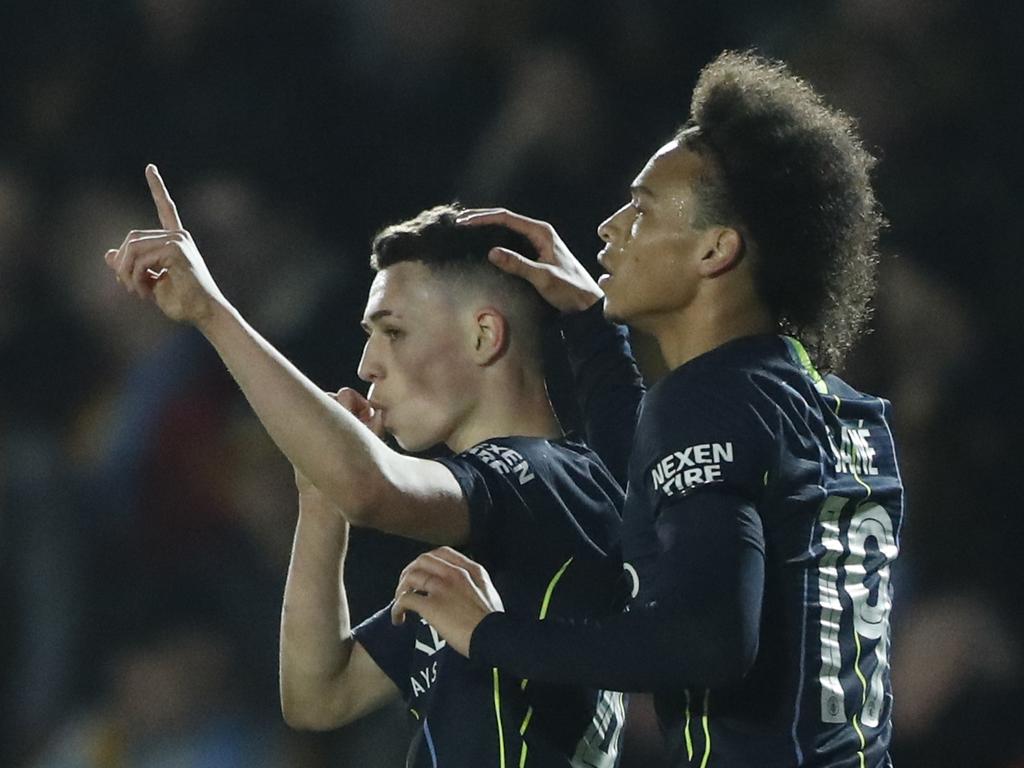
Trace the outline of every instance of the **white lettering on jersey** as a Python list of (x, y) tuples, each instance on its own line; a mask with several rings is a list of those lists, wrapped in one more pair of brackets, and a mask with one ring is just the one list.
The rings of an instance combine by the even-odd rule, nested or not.
[(733, 462), (734, 454), (732, 442), (723, 443), (705, 443), (688, 447), (681, 451), (675, 451), (660, 459), (650, 471), (655, 492), (660, 491), (669, 496), (684, 492), (696, 486), (717, 481), (722, 479), (722, 465)]
[(415, 641), (415, 648), (431, 657), (446, 646), (446, 642), (438, 633), (426, 620), (421, 618), (421, 623), (427, 627), (431, 636), (431, 642), (425, 642), (417, 638)]
[(418, 697), (427, 691), (437, 679), (437, 661), (435, 661), (418, 671), (416, 675), (410, 676), (410, 687), (415, 697)]
[(520, 453), (508, 447), (488, 443), (484, 443), (470, 448), (468, 452), (476, 456), (500, 474), (513, 474), (520, 485), (525, 485), (535, 477), (531, 470), (530, 465)]
[(869, 476), (878, 474), (878, 468), (873, 464), (876, 453), (869, 441), (870, 433), (868, 429), (863, 427), (863, 420), (856, 428), (842, 425), (840, 445), (837, 449), (833, 441), (832, 448), (835, 455), (837, 473), (851, 474), (859, 476)]

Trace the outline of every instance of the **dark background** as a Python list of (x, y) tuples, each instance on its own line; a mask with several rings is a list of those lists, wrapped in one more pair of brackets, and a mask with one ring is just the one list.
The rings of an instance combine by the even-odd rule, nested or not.
[[(281, 5), (235, 0), (125, 0), (35, 3), (6, 0), (0, 6), (0, 585), (0, 766), (382, 766), (402, 764), (404, 714), (399, 708), (334, 734), (288, 732), (276, 708), (277, 620), (295, 513), (291, 473), (202, 339), (119, 290), (101, 260), (129, 229), (157, 226), (141, 171), (156, 161), (221, 287), (252, 323), (326, 389), (352, 384), (363, 337), (357, 326), (369, 280), (368, 240), (379, 227), (442, 201), (507, 206), (551, 221), (592, 267), (597, 223), (624, 201), (628, 183), (654, 149), (684, 120), (698, 69), (723, 48), (753, 48), (788, 61), (834, 103), (857, 117), (868, 146), (881, 158), (876, 186), (889, 218), (873, 332), (843, 371), (852, 384), (891, 399), (910, 506), (895, 582), (893, 673), (896, 699), (894, 757), (898, 766), (1024, 766), (1019, 482), (1022, 406), (1017, 390), (1019, 350), (1021, 118), (1019, 32), (1006, 5), (953, 0), (685, 3), (654, 1), (299, 0)], [(353, 539), (348, 582), (356, 619), (384, 602), (415, 544), (360, 532)], [(657, 747), (645, 701), (636, 702), (623, 767), (658, 766)]]

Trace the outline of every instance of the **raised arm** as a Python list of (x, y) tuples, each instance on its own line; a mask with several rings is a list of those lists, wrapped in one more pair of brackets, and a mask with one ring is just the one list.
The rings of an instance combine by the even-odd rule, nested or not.
[(343, 575), (349, 523), (298, 471), (295, 479), (299, 488), (299, 514), (283, 602), (280, 639), (280, 689), (282, 713), (287, 723), (296, 728), (322, 730), (338, 727), (365, 715), (400, 696), (399, 690), (352, 635)]
[(465, 226), (499, 224), (519, 232), (528, 238), (538, 253), (539, 261), (533, 261), (505, 248), (494, 248), (488, 256), (496, 266), (529, 282), (544, 300), (561, 312), (562, 333), (573, 372), (576, 395), (584, 417), (587, 442), (600, 457), (621, 485), (626, 485), (626, 471), (644, 388), (643, 381), (630, 347), (628, 331), (622, 326), (606, 321), (603, 316), (603, 291), (568, 248), (550, 224), (501, 209), (466, 211), (458, 220)]
[(126, 289), (144, 299), (152, 299), (170, 319), (195, 325), (213, 345), (275, 443), (296, 468), (341, 509), (352, 523), (436, 543), (461, 544), (469, 534), (468, 510), (455, 478), (440, 463), (404, 456), (391, 449), (353, 415), (318, 388), (253, 329), (231, 305), (219, 290), (190, 234), (186, 231), (155, 165), (146, 168), (146, 175), (163, 229), (130, 232), (119, 249), (106, 252), (106, 262)]

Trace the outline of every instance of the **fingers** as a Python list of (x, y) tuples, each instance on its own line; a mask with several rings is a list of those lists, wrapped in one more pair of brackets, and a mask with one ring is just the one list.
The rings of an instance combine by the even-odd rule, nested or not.
[(548, 261), (552, 256), (555, 237), (554, 230), (548, 223), (511, 212), (506, 209), (472, 209), (462, 212), (456, 219), (456, 224), (471, 226), (500, 225), (524, 235), (537, 250), (541, 261)]
[(132, 277), (132, 286), (137, 294), (144, 299), (152, 294), (157, 280), (169, 271), (162, 264), (167, 254), (162, 249), (142, 255), (136, 259)]
[(468, 557), (449, 546), (442, 546), (426, 554), (431, 555), (450, 564), (471, 572), (475, 570), (483, 569), (480, 565)]
[(184, 230), (183, 226), (174, 203), (169, 194), (156, 166), (150, 163), (145, 170), (146, 177), (159, 217), (162, 226), (168, 230)]
[[(134, 291), (144, 298), (149, 295), (149, 285), (145, 280), (159, 279), (166, 271), (163, 259), (169, 254), (169, 249), (182, 239), (182, 234), (174, 232), (161, 232), (154, 234), (137, 236), (134, 232), (129, 234), (119, 250), (113, 253), (107, 252), (105, 259), (110, 267), (115, 270), (118, 281), (122, 283), (129, 292)], [(145, 257), (145, 266), (140, 267), (140, 261)], [(159, 254), (158, 258), (147, 258), (154, 254)]]
[(401, 626), (404, 622), (408, 611), (412, 611), (421, 615), (429, 609), (428, 598), (413, 591), (409, 591), (396, 598), (392, 603), (390, 610), (392, 623), (396, 626)]
[(468, 209), (460, 213), (456, 218), (456, 223), (460, 225), (484, 226), (497, 224), (527, 234), (526, 230), (539, 230), (549, 226), (545, 222), (527, 217), (502, 208), (489, 208), (487, 209)]
[(436, 587), (452, 578), (461, 575), (468, 578), (467, 572), (459, 566), (435, 554), (436, 550), (421, 555), (409, 564), (402, 572), (396, 592), (396, 597), (408, 590), (412, 590), (429, 593), (432, 584)]
[(467, 584), (472, 582), (470, 575), (466, 570), (445, 559), (450, 554), (444, 553), (441, 557), (436, 550), (419, 556), (404, 569), (399, 580), (391, 610), (393, 624), (399, 625), (404, 622), (406, 610), (412, 610), (421, 615), (432, 606), (428, 599), (448, 590), (460, 580)]
[(381, 411), (375, 408), (368, 398), (352, 388), (344, 387), (334, 394), (328, 393), (335, 400), (356, 417), (376, 435), (380, 438), (384, 433)]
[(528, 259), (513, 251), (502, 247), (495, 247), (490, 250), (488, 254), (489, 261), (503, 271), (514, 276), (524, 279), (539, 290), (551, 281), (551, 269), (548, 265)]
[(371, 408), (367, 399), (361, 393), (354, 389), (347, 387), (343, 387), (335, 393), (328, 393), (329, 395), (351, 413), (357, 415)]

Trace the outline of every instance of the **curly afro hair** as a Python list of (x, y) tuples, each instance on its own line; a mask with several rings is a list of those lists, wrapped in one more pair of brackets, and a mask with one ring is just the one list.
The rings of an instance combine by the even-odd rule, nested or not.
[(781, 331), (799, 338), (822, 370), (834, 370), (866, 327), (876, 280), (878, 232), (885, 224), (868, 177), (876, 161), (863, 147), (850, 117), (826, 105), (817, 93), (782, 64), (750, 53), (724, 52), (702, 70), (692, 96), (690, 120), (680, 130), (676, 138), (706, 159), (708, 168), (698, 185), (697, 226), (734, 225), (755, 245), (755, 280)]

